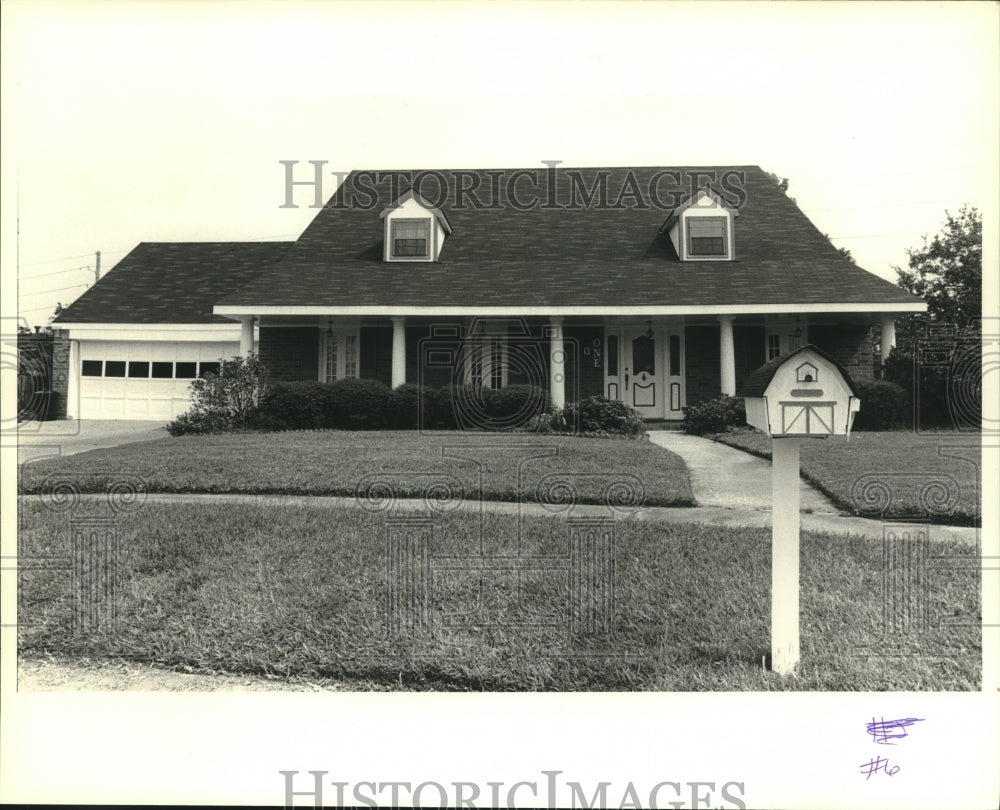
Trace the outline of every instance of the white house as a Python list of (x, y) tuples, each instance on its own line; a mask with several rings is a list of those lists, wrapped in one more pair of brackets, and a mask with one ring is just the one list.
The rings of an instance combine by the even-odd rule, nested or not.
[(54, 322), (69, 343), (67, 412), (82, 418), (168, 419), (187, 409), (189, 380), (223, 358), (256, 350), (275, 379), (332, 381), (354, 375), (382, 380), (386, 385), (471, 383), (492, 387), (531, 382), (546, 388), (554, 405), (594, 393), (625, 401), (648, 419), (680, 419), (683, 406), (727, 392), (770, 359), (810, 342), (831, 356), (857, 380), (873, 376), (869, 328), (881, 325), (883, 358), (893, 345), (893, 318), (926, 310), (924, 301), (847, 261), (759, 166), (718, 166), (351, 173), (294, 243), (141, 243)]

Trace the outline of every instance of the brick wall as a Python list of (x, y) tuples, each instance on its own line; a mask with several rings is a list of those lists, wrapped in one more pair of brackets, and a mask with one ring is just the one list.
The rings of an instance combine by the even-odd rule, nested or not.
[(765, 364), (765, 329), (763, 325), (743, 325), (735, 324), (733, 329), (734, 335), (734, 351), (736, 384), (738, 391), (744, 380), (755, 370)]
[[(361, 327), (359, 338), (361, 343), (360, 350), (360, 361), (359, 374), (361, 378), (378, 380), (387, 386), (391, 384), (392, 356), (392, 340), (393, 330), (392, 326)], [(408, 357), (410, 353), (410, 346), (408, 345)], [(409, 333), (406, 338), (409, 344)]]
[(50, 414), (51, 418), (65, 418), (67, 414), (70, 366), (70, 340), (58, 334), (53, 338), (52, 349), (52, 373), (50, 385), (50, 389), (58, 395), (56, 401), (54, 413)]
[(52, 396), (48, 397), (48, 412), (42, 413), (41, 399), (32, 399), (28, 406), (32, 409), (29, 418), (61, 419), (67, 416), (67, 399), (69, 380), (70, 342), (60, 331), (56, 333), (48, 332), (20, 333), (17, 338), (19, 356), (19, 376), (30, 377), (29, 390), (35, 392), (53, 392)]
[(869, 324), (851, 324), (817, 325), (810, 324), (808, 334), (809, 342), (821, 349), (839, 362), (854, 379), (873, 379), (873, 366), (872, 349)]
[[(581, 324), (577, 325), (564, 325), (564, 336), (567, 349), (567, 362), (566, 397), (568, 401), (575, 397), (583, 398), (602, 394), (604, 383), (604, 331), (602, 326)], [(578, 356), (573, 353), (578, 351)]]
[(258, 351), (261, 361), (270, 372), (272, 379), (283, 381), (306, 380), (318, 380), (318, 368), (319, 329), (315, 327), (264, 327), (260, 330)]
[(705, 325), (703, 326), (687, 326), (685, 330), (687, 405), (693, 405), (716, 396), (720, 393), (719, 325)]

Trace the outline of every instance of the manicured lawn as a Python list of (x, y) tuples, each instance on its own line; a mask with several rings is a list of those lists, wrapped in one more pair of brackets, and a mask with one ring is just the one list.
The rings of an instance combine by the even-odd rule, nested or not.
[[(186, 436), (129, 445), (27, 464), (22, 468), (21, 491), (35, 493), (51, 473), (79, 474), (78, 485), (87, 491), (103, 491), (108, 484), (125, 475), (141, 476), (149, 492), (355, 495), (359, 485), (374, 496), (393, 493), (395, 497), (423, 497), (430, 487), (432, 497), (449, 493), (470, 498), (490, 500), (515, 501), (554, 501), (571, 496), (579, 503), (636, 502), (662, 506), (693, 506), (694, 502), (686, 466), (680, 458), (644, 439), (625, 439), (539, 436), (531, 434), (478, 435), (422, 434), (413, 431), (373, 432), (306, 431), (300, 432)], [(453, 452), (463, 458), (446, 458), (445, 452)]]
[[(853, 514), (878, 517), (915, 517), (929, 515), (932, 522), (959, 525), (978, 525), (981, 519), (981, 450), (979, 437), (949, 433), (915, 433), (907, 431), (853, 433), (847, 442), (841, 439), (803, 440), (800, 461), (803, 476), (831, 498), (839, 507)], [(716, 435), (716, 440), (763, 457), (771, 458), (771, 439), (762, 433), (742, 431)]]
[[(512, 518), (488, 514), (481, 537), (477, 521), (459, 512), (436, 515), (431, 555), (548, 555), (550, 569), (515, 572), (491, 566), (444, 570), (445, 561), (436, 558), (428, 615), (431, 627), (388, 638), (385, 517), (360, 510), (314, 506), (205, 505), (149, 503), (119, 524), (124, 577), (118, 593), (119, 632), (73, 636), (69, 571), (21, 571), (18, 648), (22, 654), (121, 658), (195, 670), (325, 677), (411, 689), (460, 690), (979, 690), (981, 664), (979, 572), (973, 548), (935, 541), (927, 577), (930, 628), (918, 635), (883, 639), (882, 544), (854, 537), (804, 535), (802, 545), (802, 661), (797, 678), (784, 680), (761, 667), (769, 646), (770, 532), (701, 526), (666, 526), (630, 519), (616, 523), (614, 637), (570, 636), (566, 622), (569, 601), (566, 562), (551, 558), (568, 553), (567, 523), (556, 517), (526, 519), (519, 544)], [(67, 515), (46, 511), (31, 497), (21, 500), (20, 555), (69, 555)]]

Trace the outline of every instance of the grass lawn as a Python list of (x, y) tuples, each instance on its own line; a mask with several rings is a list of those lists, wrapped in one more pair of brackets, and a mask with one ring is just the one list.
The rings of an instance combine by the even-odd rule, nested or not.
[[(981, 518), (981, 443), (978, 436), (932, 433), (916, 434), (910, 431), (854, 432), (847, 443), (840, 439), (808, 440), (802, 441), (800, 463), (803, 476), (827, 495), (841, 508), (853, 514), (871, 517), (914, 517), (929, 515), (933, 522), (956, 525), (979, 525)], [(712, 437), (718, 441), (766, 458), (771, 457), (771, 439), (759, 432), (737, 431)]]
[[(519, 545), (511, 518), (489, 514), (481, 538), (476, 520), (457, 512), (436, 516), (433, 555), (515, 554), (548, 556), (549, 569), (516, 573), (491, 567), (435, 568), (429, 608), (431, 628), (389, 638), (386, 619), (386, 544), (383, 518), (360, 510), (314, 506), (203, 505), (150, 503), (120, 522), (123, 578), (118, 594), (119, 632), (73, 636), (69, 571), (24, 570), (19, 574), (19, 653), (117, 658), (206, 671), (327, 677), (361, 684), (440, 690), (979, 690), (981, 677), (980, 577), (974, 549), (935, 541), (927, 580), (931, 628), (916, 636), (882, 639), (882, 544), (854, 537), (804, 535), (802, 544), (801, 599), (802, 660), (798, 677), (784, 680), (761, 667), (769, 649), (770, 532), (695, 525), (664, 526), (626, 518), (616, 527), (614, 637), (570, 636), (567, 626), (568, 583), (564, 560), (551, 559), (567, 553), (567, 524), (558, 517), (527, 518)], [(20, 510), (20, 555), (69, 555), (67, 516), (47, 511), (28, 497)], [(619, 441), (622, 449), (644, 446)]]
[[(50, 473), (80, 473), (79, 486), (87, 491), (102, 491), (122, 473), (141, 476), (150, 492), (328, 495), (355, 495), (360, 481), (364, 489), (377, 483), (373, 496), (391, 491), (397, 497), (422, 497), (429, 486), (438, 495), (444, 488), (468, 498), (480, 498), (480, 474), (483, 499), (518, 502), (518, 474), (521, 470), (520, 501), (557, 501), (571, 489), (578, 503), (601, 503), (608, 499), (629, 506), (629, 493), (650, 506), (694, 506), (688, 470), (679, 456), (656, 446), (644, 438), (627, 439), (539, 436), (532, 434), (461, 436), (454, 434), (421, 434), (414, 431), (357, 432), (306, 431), (175, 437), (25, 464), (21, 472), (22, 492), (36, 492)], [(472, 458), (445, 458), (444, 451), (450, 444), (459, 455)]]

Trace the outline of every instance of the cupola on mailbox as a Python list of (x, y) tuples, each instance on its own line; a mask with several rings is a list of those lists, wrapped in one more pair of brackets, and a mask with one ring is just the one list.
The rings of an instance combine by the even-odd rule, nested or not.
[(814, 345), (808, 345), (772, 360), (752, 373), (736, 396), (745, 398), (747, 423), (773, 437), (804, 437), (849, 436), (855, 415), (860, 408), (860, 401), (854, 384), (846, 370), (835, 360)]

